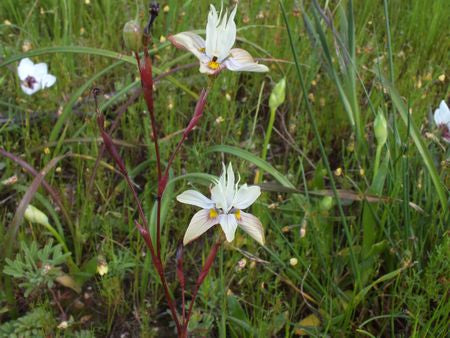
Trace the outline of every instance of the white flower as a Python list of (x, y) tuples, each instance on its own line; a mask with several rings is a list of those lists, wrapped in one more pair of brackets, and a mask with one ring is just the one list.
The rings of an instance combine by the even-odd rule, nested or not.
[(48, 73), (48, 69), (47, 64), (43, 63), (35, 64), (28, 58), (25, 58), (20, 61), (18, 68), (18, 75), (21, 81), (21, 87), (24, 92), (28, 95), (32, 95), (38, 91), (45, 88), (51, 87), (56, 81), (56, 77)]
[(248, 186), (245, 184), (238, 188), (238, 182), (235, 184), (235, 176), (230, 162), (227, 170), (223, 164), (223, 172), (219, 179), (215, 184), (211, 190), (211, 200), (199, 192), (194, 190), (188, 190), (177, 196), (177, 201), (203, 208), (194, 215), (185, 234), (183, 242), (185, 245), (197, 238), (213, 226), (217, 224), (220, 224), (228, 242), (233, 241), (238, 225), (253, 238), (264, 246), (264, 232), (261, 223), (258, 218), (251, 214), (243, 211), (252, 205), (261, 194), (259, 186)]
[(449, 108), (444, 100), (442, 100), (438, 109), (435, 110), (434, 115), (434, 119), (436, 124), (442, 131), (442, 136), (445, 141), (449, 143), (450, 143), (450, 112)]
[(222, 16), (222, 8), (219, 14), (213, 5), (211, 5), (206, 28), (206, 41), (197, 34), (190, 32), (183, 32), (169, 37), (169, 40), (178, 48), (186, 49), (196, 56), (200, 61), (200, 73), (214, 74), (225, 68), (234, 71), (265, 72), (269, 70), (267, 66), (258, 64), (248, 52), (239, 48), (232, 48), (236, 39), (236, 25), (234, 21), (236, 13), (237, 5), (229, 15), (226, 11)]

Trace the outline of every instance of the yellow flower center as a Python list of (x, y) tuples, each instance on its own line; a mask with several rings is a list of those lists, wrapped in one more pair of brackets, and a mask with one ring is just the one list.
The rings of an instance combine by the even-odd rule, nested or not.
[(238, 210), (235, 212), (235, 216), (238, 221), (241, 220), (241, 212), (242, 211)]
[(213, 70), (216, 70), (220, 68), (220, 63), (219, 63), (216, 61), (211, 61), (209, 62), (208, 63), (208, 67)]
[(214, 219), (214, 218), (218, 217), (218, 214), (216, 210), (214, 209), (210, 209), (209, 213), (209, 217), (210, 219)]

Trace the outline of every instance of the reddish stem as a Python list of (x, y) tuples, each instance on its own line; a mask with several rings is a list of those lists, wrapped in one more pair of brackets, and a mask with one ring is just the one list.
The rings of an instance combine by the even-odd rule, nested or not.
[(209, 254), (201, 271), (197, 280), (195, 288), (193, 294), (186, 319), (183, 326), (183, 333), (187, 338), (187, 330), (189, 321), (192, 314), (193, 306), (195, 302), (198, 292), (204, 280), (209, 272), (213, 262), (222, 243), (223, 242), (217, 241), (213, 246)]
[(97, 120), (106, 148), (115, 161), (133, 194), (134, 199), (138, 208), (138, 212), (144, 224), (144, 228), (136, 222), (139, 231), (143, 237), (150, 252), (153, 263), (159, 275), (170, 311), (177, 327), (178, 332), (181, 332), (182, 328), (178, 318), (174, 302), (171, 297), (167, 282), (165, 278), (164, 269), (161, 261), (161, 257), (156, 253), (150, 236), (148, 232), (149, 226), (141, 203), (136, 190), (129, 176), (124, 163), (117, 150), (110, 136), (104, 131), (104, 116), (97, 110), (98, 118)]
[(144, 58), (142, 59), (143, 63), (142, 64), (138, 53), (135, 51), (135, 58), (136, 58), (141, 77), (141, 82), (145, 99), (149, 112), (150, 118), (156, 157), (158, 181), (158, 209), (156, 239), (156, 248), (158, 257), (161, 257), (160, 224), (160, 204), (163, 191), (161, 188), (162, 171), (158, 138), (158, 133), (154, 111), (153, 88), (152, 62), (147, 48), (144, 48)]
[(181, 139), (174, 150), (169, 159), (163, 177), (163, 184), (164, 182), (163, 191), (165, 188), (165, 184), (167, 184), (168, 176), (169, 171), (171, 167), (176, 156), (180, 150), (187, 137), (197, 124), (199, 120), (203, 114), (204, 108), (206, 104), (207, 94), (208, 96), (208, 90), (203, 89), (200, 95), (195, 109), (194, 114), (184, 131)]
[(177, 331), (181, 334), (182, 330), (182, 327), (179, 321), (177, 312), (175, 306), (174, 302), (171, 297), (170, 292), (165, 276), (164, 268), (160, 258), (156, 256), (154, 252), (153, 247), (152, 241), (147, 229), (143, 227), (136, 221), (135, 222), (137, 227), (144, 239), (148, 248), (150, 249), (152, 261), (157, 271), (161, 281), (166, 299), (173, 318), (177, 327)]

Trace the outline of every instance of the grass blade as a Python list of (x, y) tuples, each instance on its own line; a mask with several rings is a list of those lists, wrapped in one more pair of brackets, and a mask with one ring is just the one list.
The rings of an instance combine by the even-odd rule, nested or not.
[(320, 149), (322, 159), (327, 171), (332, 189), (337, 202), (338, 207), (345, 233), (348, 242), (350, 255), (351, 265), (356, 282), (354, 287), (358, 290), (361, 286), (360, 273), (353, 248), (353, 241), (348, 224), (347, 223), (345, 215), (337, 190), (336, 186), (326, 152), (325, 151), (318, 128), (309, 100), (304, 79), (300, 66), (298, 57), (289, 23), (287, 17), (286, 11), (282, 1), (280, 0), (279, 1), (288, 34), (290, 44), (296, 67), (297, 76), (301, 84), (307, 112), (313, 128), (314, 133)]
[(412, 138), (428, 170), (434, 185), (443, 209), (448, 211), (448, 198), (446, 190), (434, 164), (430, 154), (422, 139), (419, 131), (413, 121), (409, 117), (409, 113), (407, 108), (403, 102), (400, 95), (397, 91), (387, 80), (380, 76), (380, 79), (383, 85), (387, 90), (394, 104), (406, 126), (409, 126), (409, 134)]

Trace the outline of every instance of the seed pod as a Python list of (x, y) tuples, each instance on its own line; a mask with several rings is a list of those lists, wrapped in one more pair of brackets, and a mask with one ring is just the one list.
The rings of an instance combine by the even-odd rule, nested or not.
[(136, 52), (140, 51), (142, 47), (142, 43), (143, 33), (142, 29), (138, 22), (135, 20), (129, 20), (125, 25), (123, 29), (123, 37), (126, 48), (130, 50), (131, 51)]

